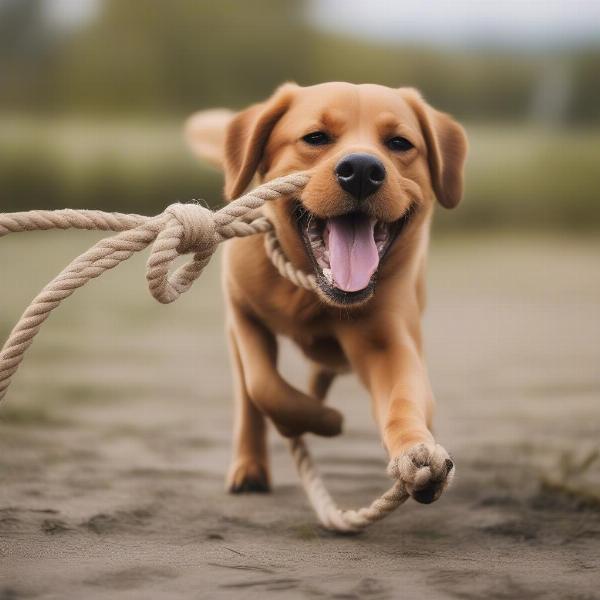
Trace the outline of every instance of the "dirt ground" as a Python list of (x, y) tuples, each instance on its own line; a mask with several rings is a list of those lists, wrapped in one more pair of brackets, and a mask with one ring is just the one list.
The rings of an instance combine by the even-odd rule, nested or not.
[[(78, 293), (50, 319), (22, 366), (0, 412), (0, 600), (39, 599), (179, 598), (496, 599), (592, 600), (600, 597), (600, 460), (595, 460), (599, 442), (600, 345), (598, 240), (551, 237), (479, 236), (466, 239), (437, 239), (432, 248), (426, 334), (430, 368), (438, 400), (437, 437), (456, 459), (456, 482), (437, 503), (426, 506), (409, 501), (393, 515), (359, 536), (342, 537), (320, 530), (304, 496), (284, 444), (272, 433), (275, 489), (271, 495), (230, 496), (224, 493), (223, 480), (230, 454), (231, 391), (216, 263), (190, 294), (171, 307), (157, 306), (144, 289), (143, 258), (139, 257)], [(335, 383), (331, 400), (346, 416), (344, 435), (334, 440), (309, 439), (328, 483), (341, 506), (360, 506), (386, 488), (385, 458), (372, 421), (367, 396), (350, 376)], [(0, 244), (0, 333), (3, 339), (33, 293), (72, 256), (95, 238), (90, 235), (49, 233), (3, 239)], [(286, 347), (282, 363), (291, 380), (300, 384), (304, 373), (299, 356)]]

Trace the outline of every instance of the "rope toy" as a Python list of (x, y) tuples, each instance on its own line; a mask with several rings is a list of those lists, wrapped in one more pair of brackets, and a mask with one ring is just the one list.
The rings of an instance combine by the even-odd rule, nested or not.
[[(0, 214), (0, 237), (13, 233), (38, 230), (65, 229), (116, 231), (117, 235), (103, 239), (75, 259), (35, 297), (11, 332), (0, 353), (0, 401), (5, 396), (12, 378), (41, 327), (52, 311), (78, 289), (152, 244), (146, 274), (149, 291), (160, 303), (172, 303), (190, 288), (206, 266), (219, 244), (231, 238), (264, 233), (266, 253), (280, 274), (296, 285), (309, 290), (317, 288), (315, 276), (296, 269), (283, 254), (270, 222), (260, 211), (263, 204), (301, 191), (310, 179), (307, 173), (297, 173), (267, 182), (214, 212), (198, 204), (173, 204), (156, 217), (88, 210), (32, 211)], [(340, 532), (356, 532), (387, 516), (410, 497), (398, 479), (391, 488), (367, 507), (356, 510), (340, 510), (325, 487), (303, 439), (297, 436), (289, 441), (290, 449), (304, 489), (321, 523), (325, 528)], [(171, 273), (170, 268), (178, 256), (192, 254), (191, 260)]]

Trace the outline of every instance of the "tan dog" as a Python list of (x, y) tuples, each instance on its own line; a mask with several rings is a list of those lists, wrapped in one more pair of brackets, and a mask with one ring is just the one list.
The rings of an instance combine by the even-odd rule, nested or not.
[[(430, 223), (436, 198), (447, 209), (456, 206), (462, 196), (462, 173), (467, 144), (463, 128), (448, 116), (428, 106), (417, 91), (409, 88), (392, 89), (376, 85), (328, 83), (304, 88), (291, 83), (281, 86), (270, 99), (236, 114), (222, 110), (200, 112), (188, 120), (187, 138), (198, 155), (225, 168), (225, 195), (232, 200), (252, 184), (299, 171), (309, 171), (312, 177), (300, 196), (273, 203), (267, 209), (284, 252), (295, 266), (316, 274), (319, 284), (318, 294), (296, 287), (279, 275), (264, 252), (262, 236), (235, 239), (227, 244), (223, 277), (228, 311), (227, 325), (236, 379), (236, 410), (234, 457), (228, 481), (231, 492), (268, 491), (270, 482), (264, 417), (269, 417), (283, 435), (292, 436), (308, 432), (333, 436), (341, 431), (341, 415), (322, 403), (335, 374), (352, 369), (371, 394), (375, 417), (395, 475), (403, 479), (413, 498), (426, 504), (438, 498), (453, 474), (453, 462), (431, 434), (433, 397), (422, 353), (420, 318), (425, 303), (424, 276)], [(278, 334), (291, 338), (313, 364), (308, 395), (294, 388), (282, 378), (276, 367)]]

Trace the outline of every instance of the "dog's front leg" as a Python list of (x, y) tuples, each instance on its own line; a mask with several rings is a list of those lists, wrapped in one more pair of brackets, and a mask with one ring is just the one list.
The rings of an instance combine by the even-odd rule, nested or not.
[(270, 477), (266, 433), (266, 419), (250, 399), (246, 386), (235, 332), (233, 327), (229, 324), (228, 329), (229, 345), (235, 385), (235, 410), (233, 440), (233, 455), (232, 462), (227, 478), (227, 488), (231, 493), (266, 492), (270, 490)]
[(409, 493), (419, 502), (430, 503), (437, 499), (447, 486), (454, 473), (454, 465), (445, 449), (436, 443), (430, 428), (434, 401), (425, 365), (420, 350), (419, 334), (413, 323), (410, 327), (398, 320), (394, 323), (372, 323), (356, 328), (348, 327), (341, 335), (342, 344), (356, 372), (369, 391), (374, 403), (374, 411), (384, 445), (390, 456), (389, 473), (404, 482)]
[(232, 302), (230, 309), (230, 319), (241, 366), (245, 387), (250, 398), (259, 411), (270, 418), (282, 435), (289, 437), (298, 436), (309, 431), (324, 436), (332, 436), (341, 433), (342, 415), (337, 411), (324, 405), (316, 399), (296, 389), (283, 379), (277, 369), (277, 341), (275, 335), (257, 318), (242, 307)]

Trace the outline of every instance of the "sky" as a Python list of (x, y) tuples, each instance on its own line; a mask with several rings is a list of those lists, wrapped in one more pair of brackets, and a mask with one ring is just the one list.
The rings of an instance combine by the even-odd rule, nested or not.
[[(600, 0), (308, 0), (306, 19), (321, 29), (345, 33), (375, 41), (443, 46), (494, 47), (525, 49), (561, 48), (600, 43)], [(57, 27), (74, 27), (95, 16), (101, 0), (44, 0), (44, 12), (49, 22)], [(201, 10), (202, 2), (211, 0), (199, 0), (198, 5)], [(10, 0), (0, 0), (0, 5)]]
[(76, 27), (92, 18), (96, 15), (100, 4), (99, 0), (44, 0), (43, 5), (44, 15), (50, 25), (60, 28), (67, 28)]
[(309, 17), (314, 24), (323, 29), (345, 32), (372, 40), (390, 41), (398, 43), (421, 43), (440, 46), (491, 46), (529, 48), (569, 47), (592, 43), (600, 44), (600, 0), (310, 0)]

